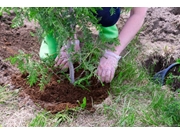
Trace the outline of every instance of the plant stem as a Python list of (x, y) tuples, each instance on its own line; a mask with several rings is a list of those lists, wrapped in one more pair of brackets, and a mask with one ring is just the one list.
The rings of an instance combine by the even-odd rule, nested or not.
[[(74, 77), (74, 67), (69, 54), (67, 51), (68, 56), (69, 70), (70, 77), (70, 81), (73, 85), (75, 80)], [(71, 45), (71, 40), (68, 40), (67, 45), (67, 46), (68, 51)], [(69, 9), (69, 13), (70, 13), (72, 17), (73, 15), (73, 9), (71, 6)], [(75, 29), (75, 24), (71, 24), (71, 26), (70, 26), (72, 31), (76, 30)]]
[[(74, 67), (69, 54), (67, 51), (68, 57), (69, 68), (70, 80), (73, 85), (75, 80), (74, 77)], [(68, 39), (67, 46), (68, 51), (71, 45), (71, 41), (69, 40)]]

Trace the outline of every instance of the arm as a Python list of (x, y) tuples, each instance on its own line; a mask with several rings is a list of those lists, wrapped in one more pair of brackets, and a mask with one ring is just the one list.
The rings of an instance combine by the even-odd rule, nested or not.
[(145, 7), (137, 8), (139, 7), (135, 7), (133, 8), (132, 8), (129, 19), (127, 21), (121, 31), (119, 35), (120, 45), (115, 47), (115, 51), (116, 50), (114, 53), (118, 55), (122, 54), (121, 53), (126, 47), (134, 37), (140, 29), (144, 21), (144, 19), (146, 15), (147, 9), (149, 9)]
[(140, 29), (144, 21), (145, 16), (146, 14), (147, 8), (132, 8), (129, 19), (127, 21), (121, 31), (119, 35), (120, 45), (119, 45), (115, 47), (115, 51), (113, 52), (109, 50), (107, 51), (105, 51), (104, 55), (100, 60), (97, 70), (97, 74), (101, 79), (102, 82), (106, 82), (107, 83), (111, 82), (114, 76), (117, 65), (118, 67), (118, 62), (121, 57), (119, 56), (121, 53), (126, 47), (129, 43), (134, 37)]

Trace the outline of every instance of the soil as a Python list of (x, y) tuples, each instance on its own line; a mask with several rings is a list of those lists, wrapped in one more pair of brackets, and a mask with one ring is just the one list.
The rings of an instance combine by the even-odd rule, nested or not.
[(57, 82), (58, 78), (54, 75), (48, 84), (42, 92), (38, 85), (30, 87), (27, 83), (26, 76), (21, 74), (17, 69), (17, 68), (8, 63), (5, 59), (18, 53), (19, 49), (26, 53), (30, 54), (34, 54), (35, 58), (39, 61), (38, 50), (39, 52), (40, 43), (36, 37), (33, 36), (29, 33), (35, 33), (38, 25), (25, 21), (23, 26), (18, 28), (11, 28), (12, 20), (14, 16), (13, 12), (11, 15), (4, 15), (0, 17), (0, 72), (1, 70), (0, 79), (0, 85), (3, 86), (8, 85), (12, 89), (18, 88), (22, 90), (19, 93), (19, 97), (21, 97), (21, 100), (25, 99), (28, 97), (36, 104), (41, 106), (43, 108), (54, 113), (68, 109), (74, 108), (78, 106), (82, 103), (84, 97), (86, 97), (87, 102), (86, 109), (90, 111), (90, 112), (94, 112), (96, 110), (93, 107), (94, 104), (98, 104), (108, 97), (108, 93), (110, 85), (108, 84), (102, 86), (100, 82), (97, 82), (97, 79), (92, 78), (91, 82), (91, 86), (88, 87), (89, 91), (78, 87), (74, 87), (68, 80), (62, 81), (59, 83)]

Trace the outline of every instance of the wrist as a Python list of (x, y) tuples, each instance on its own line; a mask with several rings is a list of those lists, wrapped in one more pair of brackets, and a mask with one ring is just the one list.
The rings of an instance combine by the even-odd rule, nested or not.
[(122, 51), (123, 52), (127, 45), (125, 44), (121, 44), (123, 43), (119, 44), (121, 45), (115, 46), (115, 51), (113, 52), (117, 55), (121, 55)]
[(113, 52), (109, 50), (105, 50), (105, 54), (115, 58), (116, 59), (118, 60), (122, 57)]
[(121, 44), (117, 45), (113, 45), (115, 50), (114, 51), (110, 50), (107, 51), (110, 51), (116, 54), (117, 55), (121, 55), (121, 54), (126, 47), (127, 46), (123, 41), (119, 39), (120, 40), (119, 43)]

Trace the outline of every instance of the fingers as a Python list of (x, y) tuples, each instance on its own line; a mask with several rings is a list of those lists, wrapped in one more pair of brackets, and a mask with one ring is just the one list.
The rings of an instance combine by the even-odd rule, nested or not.
[(60, 68), (63, 70), (70, 68), (69, 67), (69, 63), (68, 62), (64, 64), (65, 65)]
[(113, 77), (113, 72), (112, 74), (110, 70), (104, 70), (100, 67), (98, 67), (97, 72), (98, 77), (99, 76), (101, 81), (104, 82), (108, 83), (111, 82), (111, 81)]
[(61, 70), (62, 69), (68, 68), (69, 63), (68, 65), (68, 59), (64, 57), (59, 57), (57, 56), (55, 60), (56, 64), (55, 63), (55, 67), (59, 66)]
[(101, 78), (102, 82), (104, 82), (106, 77), (106, 71), (104, 69), (101, 74)]
[(103, 69), (103, 67), (99, 66), (98, 65), (97, 74), (100, 78), (101, 81), (103, 82), (110, 83), (112, 81), (113, 77), (114, 77), (115, 69), (112, 68), (108, 69)]
[(105, 82), (108, 83), (111, 81), (111, 72), (108, 70), (106, 73), (106, 75), (104, 79)]
[(55, 62), (57, 62), (59, 58), (58, 55), (55, 59)]
[(60, 61), (59, 66), (63, 67), (64, 64), (65, 66), (68, 62), (68, 60), (66, 59), (61, 59), (61, 63)]
[(55, 67), (56, 67), (61, 64), (62, 60), (58, 55), (55, 60)]
[(56, 65), (55, 63), (55, 67), (60, 66), (58, 65), (62, 65), (61, 64), (63, 60), (63, 59), (58, 57), (58, 58), (55, 59)]

